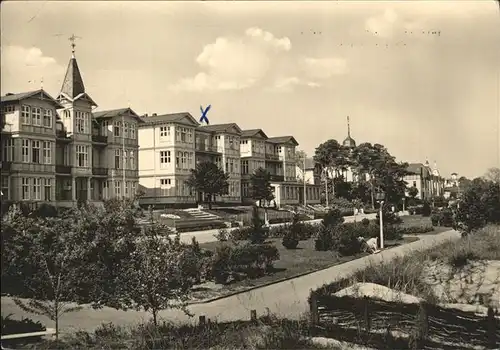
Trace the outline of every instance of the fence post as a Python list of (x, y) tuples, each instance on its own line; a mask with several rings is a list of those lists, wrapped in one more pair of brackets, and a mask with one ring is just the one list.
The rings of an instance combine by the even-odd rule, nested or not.
[(487, 324), (488, 330), (487, 328), (488, 347), (491, 349), (497, 349), (496, 328), (496, 324), (497, 322), (495, 317), (495, 313), (492, 307), (490, 307), (492, 306), (488, 307), (487, 318)]
[(206, 316), (204, 315), (200, 315), (199, 318), (199, 325), (200, 327), (204, 327), (205, 325), (206, 320)]
[(419, 310), (417, 316), (417, 332), (418, 338), (417, 336), (418, 347), (424, 347), (427, 341), (429, 334), (428, 335), (429, 330), (428, 319), (428, 311), (426, 302), (422, 301), (419, 305)]
[(251, 310), (250, 313), (250, 318), (252, 322), (256, 322), (257, 320), (257, 315), (256, 310)]
[(315, 326), (319, 324), (319, 317), (317, 301), (317, 293), (311, 289), (310, 292), (310, 296), (309, 300), (310, 306), (310, 322), (312, 326)]
[(371, 328), (371, 317), (369, 307), (370, 299), (367, 297), (369, 296), (364, 296), (363, 301), (364, 299), (364, 319), (365, 329), (367, 333), (369, 333)]

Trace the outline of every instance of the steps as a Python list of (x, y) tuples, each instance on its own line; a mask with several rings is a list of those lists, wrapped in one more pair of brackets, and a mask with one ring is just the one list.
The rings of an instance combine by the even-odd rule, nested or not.
[(197, 219), (206, 220), (220, 220), (221, 218), (222, 217), (206, 212), (201, 210), (197, 208), (189, 208), (183, 210), (188, 213)]

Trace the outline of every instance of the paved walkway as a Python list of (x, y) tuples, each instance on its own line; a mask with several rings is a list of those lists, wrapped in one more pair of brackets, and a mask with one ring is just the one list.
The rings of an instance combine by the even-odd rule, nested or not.
[[(461, 237), (458, 232), (452, 230), (436, 235), (423, 235), (419, 241), (384, 251), (379, 254), (369, 256), (355, 260), (291, 280), (264, 287), (209, 303), (192, 305), (188, 308), (196, 315), (191, 320), (196, 322), (198, 315), (204, 315), (213, 320), (227, 321), (250, 318), (250, 310), (255, 309), (258, 315), (266, 314), (266, 307), (273, 313), (295, 319), (308, 310), (307, 300), (310, 290), (349, 275), (371, 263), (392, 259), (396, 256), (412, 251), (430, 247), (441, 242)], [(112, 322), (118, 325), (130, 325), (151, 318), (150, 314), (143, 312), (129, 311), (125, 312), (107, 308), (95, 311), (88, 307), (80, 311), (64, 315), (60, 321), (61, 330), (81, 329), (92, 330), (103, 322)], [(41, 321), (46, 327), (53, 327), (53, 323), (45, 317), (27, 314), (18, 308), (10, 298), (2, 297), (1, 302), (1, 315), (7, 315), (12, 313), (15, 318), (27, 317)], [(187, 321), (191, 319), (178, 310), (166, 310), (160, 313), (160, 317), (172, 321)]]
[[(192, 237), (195, 237), (199, 243), (203, 243), (212, 242), (218, 240), (213, 236), (218, 234), (219, 230), (218, 229), (198, 231), (191, 232), (187, 232), (181, 233), (181, 242), (191, 243)], [(349, 222), (360, 221), (365, 218), (372, 220), (376, 218), (376, 212), (371, 214), (360, 214), (356, 216), (348, 216), (344, 217), (344, 222), (349, 223)], [(311, 220), (305, 221), (308, 223), (315, 224), (319, 224), (323, 219), (317, 219), (315, 220)], [(276, 227), (285, 225), (285, 223), (280, 223), (276, 224), (271, 224), (270, 227)], [(228, 232), (234, 230), (234, 228), (228, 229)], [(174, 237), (174, 235), (171, 236)]]

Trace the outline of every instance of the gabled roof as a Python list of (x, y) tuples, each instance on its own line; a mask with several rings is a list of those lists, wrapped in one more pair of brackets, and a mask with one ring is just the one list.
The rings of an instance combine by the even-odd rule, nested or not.
[(279, 137), (272, 137), (267, 139), (267, 142), (275, 144), (283, 144), (291, 142), (296, 146), (298, 146), (299, 145), (295, 138), (292, 136), (283, 136)]
[(126, 107), (128, 108), (112, 109), (114, 110), (98, 111), (93, 113), (93, 117), (96, 119), (106, 119), (123, 116), (130, 116), (136, 119), (140, 122), (142, 123), (143, 121), (141, 117), (130, 108)]
[(176, 123), (189, 125), (197, 127), (199, 124), (192, 116), (189, 112), (181, 112), (179, 113), (175, 113), (159, 115), (146, 116), (142, 116), (141, 119), (144, 123), (143, 126), (155, 125), (169, 123)]
[(241, 135), (242, 131), (240, 127), (235, 123), (225, 123), (227, 124), (223, 124), (207, 125), (201, 126), (198, 128), (204, 131), (207, 131), (219, 133), (235, 133), (239, 135)]
[(30, 98), (34, 97), (38, 97), (41, 99), (46, 99), (50, 101), (57, 108), (63, 108), (56, 99), (55, 100), (52, 96), (42, 89), (41, 89), (33, 91), (18, 93), (10, 94), (4, 95), (6, 96), (1, 96), (1, 102), (4, 103), (21, 101)]
[(251, 138), (256, 136), (259, 135), (264, 138), (267, 139), (268, 137), (264, 132), (262, 129), (251, 129), (247, 130), (242, 130), (241, 135), (242, 138)]

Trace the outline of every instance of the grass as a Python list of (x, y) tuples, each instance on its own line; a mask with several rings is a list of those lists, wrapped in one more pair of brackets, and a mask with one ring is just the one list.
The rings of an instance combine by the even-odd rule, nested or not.
[(500, 226), (489, 226), (469, 236), (455, 241), (450, 241), (439, 245), (428, 250), (418, 251), (401, 257), (397, 257), (389, 263), (381, 263), (368, 266), (365, 270), (359, 271), (349, 278), (337, 284), (324, 287), (326, 291), (336, 291), (358, 282), (363, 282), (379, 284), (409, 294), (421, 297), (434, 304), (437, 300), (431, 287), (425, 280), (423, 267), (433, 261), (448, 264), (457, 269), (461, 268), (471, 261), (486, 260), (500, 260)]
[(129, 349), (145, 350), (154, 349), (212, 349), (217, 350), (248, 349), (343, 349), (337, 346), (327, 347), (315, 344), (308, 339), (309, 327), (305, 318), (299, 321), (280, 319), (273, 316), (265, 316), (253, 322), (247, 321), (239, 321), (227, 323), (210, 322), (203, 327), (199, 325), (181, 325), (164, 322), (155, 327), (152, 323), (141, 324), (131, 327), (117, 327), (110, 323), (102, 325), (92, 333), (84, 332), (78, 332), (64, 336), (59, 342), (47, 341), (23, 348), (28, 349)]
[[(324, 269), (343, 263), (368, 255), (367, 253), (361, 253), (351, 256), (340, 256), (336, 251), (316, 251), (314, 245), (314, 239), (300, 241), (297, 249), (287, 249), (283, 247), (281, 239), (269, 239), (268, 241), (275, 245), (278, 249), (280, 255), (280, 259), (274, 263), (274, 267), (273, 272), (259, 278), (242, 280), (225, 285), (222, 289), (211, 292), (201, 289), (199, 294), (192, 294), (197, 298), (216, 297), (233, 293), (255, 287), (261, 286)], [(403, 240), (397, 241), (386, 240), (386, 248), (390, 248), (416, 241), (419, 238), (413, 237), (405, 237)], [(210, 242), (200, 244), (200, 248), (214, 251), (221, 242)], [(227, 244), (234, 244), (230, 242), (224, 242)]]
[[(403, 221), (404, 222), (400, 225), (403, 227), (420, 226), (432, 226), (432, 222), (430, 217), (425, 217), (421, 215), (408, 215), (402, 217)], [(451, 229), (450, 227), (434, 227), (434, 230), (430, 232), (426, 233), (420, 233), (423, 234), (439, 234), (439, 233), (447, 231)]]

